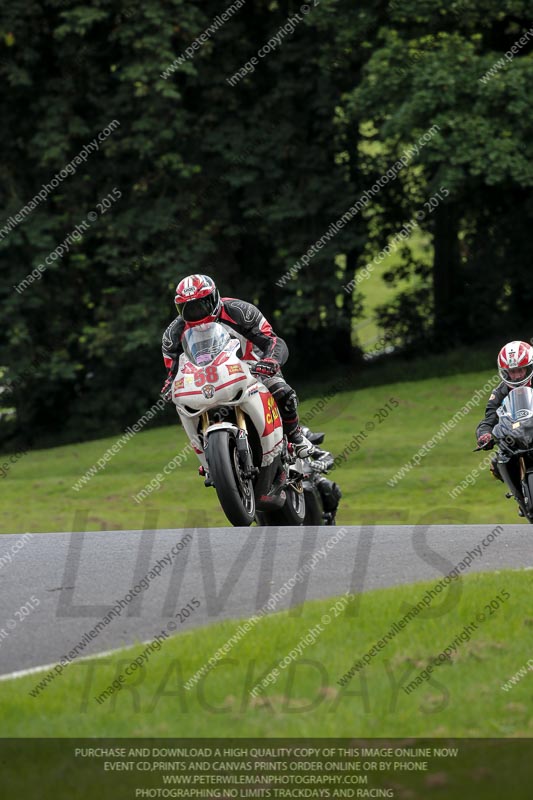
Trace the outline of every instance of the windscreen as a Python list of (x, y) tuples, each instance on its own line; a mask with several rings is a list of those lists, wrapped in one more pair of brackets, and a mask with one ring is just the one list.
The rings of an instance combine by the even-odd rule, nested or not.
[(520, 387), (510, 391), (509, 395), (505, 399), (502, 405), (501, 410), (503, 416), (510, 417), (514, 422), (526, 418), (533, 417), (533, 389), (526, 387)]
[(216, 356), (226, 347), (231, 338), (226, 329), (216, 322), (202, 324), (191, 327), (186, 330), (182, 338), (182, 344), (186, 357), (196, 365), (200, 366), (211, 363)]

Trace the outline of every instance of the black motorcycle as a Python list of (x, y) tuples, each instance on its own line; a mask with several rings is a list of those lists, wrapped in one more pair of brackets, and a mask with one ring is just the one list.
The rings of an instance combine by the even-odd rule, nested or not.
[[(304, 471), (303, 486), (306, 498), (306, 516), (304, 524), (311, 525), (335, 525), (337, 508), (342, 495), (341, 491), (337, 484), (324, 476), (334, 466), (334, 459), (329, 452), (318, 449), (318, 455), (312, 460), (307, 458), (304, 462)], [(323, 443), (325, 433), (313, 433), (309, 428), (303, 427), (303, 434), (316, 446)]]
[[(327, 479), (325, 475), (333, 466), (334, 460), (331, 454), (317, 447), (315, 458), (297, 459), (293, 460), (288, 469), (290, 477), (300, 478), (299, 486), (305, 502), (305, 516), (301, 524), (313, 526), (326, 525), (335, 525), (336, 513), (342, 494), (337, 484)], [(298, 524), (286, 519), (286, 510), (281, 509), (268, 512), (260, 511), (256, 512), (256, 522), (260, 525), (275, 525)], [(323, 442), (325, 434), (320, 432), (313, 432), (308, 428), (303, 427), (303, 433), (313, 445), (317, 446)]]
[(496, 464), (509, 491), (507, 497), (514, 497), (518, 504), (520, 514), (533, 524), (533, 389), (526, 387), (520, 387), (511, 390), (497, 411), (499, 420), (491, 433), (499, 447)]

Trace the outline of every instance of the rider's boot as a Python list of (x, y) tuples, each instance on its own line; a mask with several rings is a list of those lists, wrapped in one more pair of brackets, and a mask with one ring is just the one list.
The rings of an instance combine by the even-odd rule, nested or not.
[(321, 432), (313, 432), (308, 426), (302, 425), (302, 432), (305, 437), (315, 445), (318, 445), (322, 443), (325, 437), (325, 433)]
[(307, 458), (314, 455), (314, 454), (317, 449), (304, 435), (300, 426), (299, 425), (287, 434), (288, 441), (292, 446), (292, 450), (295, 456), (299, 458)]

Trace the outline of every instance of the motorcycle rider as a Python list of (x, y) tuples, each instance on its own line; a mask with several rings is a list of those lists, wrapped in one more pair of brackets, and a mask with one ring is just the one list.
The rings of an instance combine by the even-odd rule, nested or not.
[(219, 321), (241, 344), (242, 359), (253, 362), (251, 370), (269, 390), (275, 399), (281, 416), (284, 431), (295, 455), (302, 458), (322, 454), (304, 435), (300, 426), (297, 409), (298, 399), (295, 391), (286, 383), (280, 368), (288, 360), (288, 349), (285, 341), (275, 334), (270, 324), (256, 306), (239, 299), (225, 297), (221, 298), (213, 279), (207, 275), (193, 274), (181, 280), (177, 286), (175, 300), (178, 316), (168, 327), (163, 335), (162, 346), (164, 362), (168, 370), (168, 376), (161, 392), (169, 400), (173, 380), (178, 368), (179, 357), (182, 351), (181, 338), (185, 329), (198, 324)]
[[(487, 403), (484, 419), (477, 425), (476, 434), (478, 447), (486, 450), (494, 448), (494, 441), (492, 437), (492, 431), (498, 421), (497, 410), (512, 389), (522, 386), (530, 386), (533, 375), (533, 346), (523, 341), (513, 341), (506, 344), (500, 351), (497, 359), (498, 371), (502, 381), (492, 392)], [(515, 486), (519, 486), (518, 466), (514, 458), (508, 464), (509, 474)], [(491, 472), (495, 478), (503, 482), (497, 461), (498, 456), (494, 456), (491, 461), (490, 468)]]

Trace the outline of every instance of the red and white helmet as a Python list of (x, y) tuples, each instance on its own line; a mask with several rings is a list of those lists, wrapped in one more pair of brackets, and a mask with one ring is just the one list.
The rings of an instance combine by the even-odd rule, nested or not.
[(208, 276), (200, 274), (193, 274), (180, 281), (176, 289), (175, 303), (178, 312), (189, 325), (213, 322), (218, 319), (221, 309), (221, 302), (219, 293), (213, 280)]
[(515, 388), (529, 384), (533, 375), (533, 347), (528, 343), (521, 341), (514, 341), (505, 345), (500, 351), (498, 355), (498, 371), (501, 378), (504, 383), (511, 388)]

